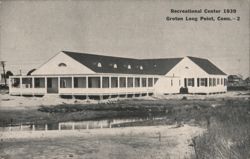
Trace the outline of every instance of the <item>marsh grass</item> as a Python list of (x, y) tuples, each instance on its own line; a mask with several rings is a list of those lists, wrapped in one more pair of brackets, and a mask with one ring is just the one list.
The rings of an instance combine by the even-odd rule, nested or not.
[(250, 110), (249, 101), (228, 101), (225, 106), (215, 108), (215, 111), (211, 114), (208, 122), (207, 129), (206, 133), (193, 139), (194, 147), (196, 154), (194, 158), (203, 159), (217, 158), (224, 159), (245, 159), (250, 158)]

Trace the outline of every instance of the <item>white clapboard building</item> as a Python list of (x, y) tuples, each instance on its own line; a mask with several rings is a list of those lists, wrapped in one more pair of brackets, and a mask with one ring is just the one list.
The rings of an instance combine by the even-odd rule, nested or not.
[(209, 60), (195, 57), (173, 58), (151, 59), (140, 59), (116, 57), (91, 54), (62, 51), (53, 57), (33, 72), (28, 76), (11, 76), (9, 82), (9, 91), (11, 95), (37, 95), (54, 94), (70, 96), (94, 97), (107, 98), (115, 96), (128, 97), (149, 95), (158, 94), (176, 94), (180, 93), (205, 94), (224, 93), (227, 91), (226, 82), (227, 75), (211, 62)]

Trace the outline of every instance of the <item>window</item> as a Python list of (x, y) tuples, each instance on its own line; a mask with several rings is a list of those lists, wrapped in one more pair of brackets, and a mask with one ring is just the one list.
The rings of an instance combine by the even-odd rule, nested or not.
[(88, 77), (88, 88), (100, 88), (100, 77)]
[(209, 78), (209, 86), (212, 86), (212, 78)]
[(124, 77), (120, 77), (119, 82), (119, 87), (121, 88), (125, 88), (126, 86), (126, 78)]
[(127, 80), (127, 87), (131, 88), (132, 86), (133, 88), (133, 78), (132, 77), (128, 77)]
[(128, 69), (131, 69), (131, 65), (128, 65)]
[(200, 78), (197, 78), (197, 87), (201, 86), (200, 85)]
[(217, 85), (220, 85), (220, 80), (221, 79), (217, 78)]
[(145, 78), (140, 79), (142, 80), (142, 87), (147, 87), (147, 79)]
[(171, 79), (171, 86), (173, 86), (173, 79)]
[(86, 88), (86, 77), (74, 77), (74, 88)]
[(213, 78), (213, 86), (216, 86), (216, 78)]
[(72, 88), (72, 78), (70, 77), (61, 77), (60, 80), (60, 88)]
[(20, 88), (20, 78), (12, 78), (11, 81), (12, 87), (15, 88)]
[(37, 88), (45, 88), (45, 78), (34, 78), (34, 87)]
[(207, 86), (207, 83), (206, 85), (207, 81), (207, 78), (200, 78), (200, 86)]
[(193, 86), (194, 88), (194, 78), (188, 78), (188, 86)]
[(114, 64), (113, 67), (116, 68), (117, 68), (117, 64)]
[(140, 87), (140, 78), (135, 78), (135, 87)]
[(22, 78), (23, 89), (24, 88), (32, 88), (32, 78)]
[(61, 67), (65, 67), (68, 66), (64, 63), (59, 63), (58, 66)]
[(148, 87), (152, 87), (153, 85), (153, 78), (148, 78)]
[(103, 77), (102, 80), (102, 88), (109, 88), (109, 77)]
[(97, 65), (98, 67), (102, 67), (102, 65), (99, 61)]
[(222, 77), (221, 79), (221, 85), (223, 85), (223, 81), (224, 81)]
[(118, 88), (118, 78), (116, 77), (111, 77), (111, 88)]

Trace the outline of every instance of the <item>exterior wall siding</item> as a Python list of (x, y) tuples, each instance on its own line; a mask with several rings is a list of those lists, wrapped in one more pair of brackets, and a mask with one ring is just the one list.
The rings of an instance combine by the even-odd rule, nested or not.
[[(94, 72), (85, 66), (78, 62), (73, 59), (64, 53), (59, 53), (54, 57), (31, 74), (34, 75), (53, 75), (72, 74), (76, 74), (74, 75), (81, 74), (95, 74), (95, 72)], [(66, 66), (63, 65), (59, 66), (59, 64), (66, 64)]]

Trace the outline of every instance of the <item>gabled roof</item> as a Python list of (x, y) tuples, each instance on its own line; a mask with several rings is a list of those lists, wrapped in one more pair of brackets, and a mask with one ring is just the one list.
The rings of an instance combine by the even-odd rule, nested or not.
[(211, 62), (209, 60), (195, 57), (191, 57), (189, 56), (187, 57), (191, 60), (201, 68), (207, 73), (213, 75), (226, 75), (226, 74)]
[[(64, 53), (77, 61), (82, 64), (86, 66), (95, 72), (100, 73), (111, 73), (132, 74), (143, 74), (160, 75), (164, 75), (168, 73), (176, 64), (180, 62), (183, 58), (179, 58), (149, 59), (139, 59), (127, 58), (108, 56), (98, 55), (83, 53), (79, 53), (67, 51), (61, 51)], [(114, 65), (117, 65), (117, 68), (114, 68)], [(129, 68), (129, 64), (131, 68), (130, 70)]]

